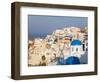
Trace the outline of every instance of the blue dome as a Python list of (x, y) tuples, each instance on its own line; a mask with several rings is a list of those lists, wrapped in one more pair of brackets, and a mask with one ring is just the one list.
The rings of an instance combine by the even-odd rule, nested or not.
[(78, 57), (72, 56), (66, 59), (66, 65), (69, 65), (80, 64), (80, 61)]
[(79, 40), (73, 40), (71, 43), (71, 45), (82, 45), (81, 41)]

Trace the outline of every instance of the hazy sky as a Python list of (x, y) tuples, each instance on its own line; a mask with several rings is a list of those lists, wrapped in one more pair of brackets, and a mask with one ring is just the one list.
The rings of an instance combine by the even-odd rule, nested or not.
[(44, 37), (48, 34), (50, 34), (55, 30), (59, 28), (64, 28), (66, 26), (70, 27), (71, 26), (79, 27), (82, 28), (87, 26), (88, 22), (88, 18), (86, 17), (76, 17), (62, 16), (49, 16), (35, 15), (29, 15), (28, 18), (28, 35), (29, 39), (30, 39), (37, 37), (41, 37), (39, 36)]

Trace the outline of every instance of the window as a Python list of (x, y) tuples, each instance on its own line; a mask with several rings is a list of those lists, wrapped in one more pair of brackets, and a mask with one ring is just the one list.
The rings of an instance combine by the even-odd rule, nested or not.
[(83, 52), (85, 49), (85, 45), (83, 43)]
[(74, 48), (72, 46), (72, 51), (74, 51)]
[(76, 48), (76, 51), (78, 51), (78, 48)]
[(88, 48), (86, 48), (86, 51), (88, 51)]
[(88, 43), (86, 43), (86, 46), (88, 46)]

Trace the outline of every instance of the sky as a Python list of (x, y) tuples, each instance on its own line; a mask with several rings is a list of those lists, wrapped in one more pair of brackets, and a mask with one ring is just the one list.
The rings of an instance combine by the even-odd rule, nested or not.
[(70, 27), (75, 26), (73, 27), (78, 27), (82, 28), (87, 27), (88, 22), (88, 18), (86, 17), (76, 17), (62, 16), (47, 16), (43, 15), (45, 16), (41, 15), (29, 15), (28, 18), (28, 38), (31, 39), (37, 38), (40, 37), (46, 37), (46, 35), (51, 34), (53, 34), (51, 33), (57, 29), (61, 29), (65, 27)]

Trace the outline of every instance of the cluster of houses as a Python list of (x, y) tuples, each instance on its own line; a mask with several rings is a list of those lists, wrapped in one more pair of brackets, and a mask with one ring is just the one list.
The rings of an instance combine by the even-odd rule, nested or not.
[[(42, 66), (57, 65), (61, 65), (78, 64), (85, 64), (87, 63), (86, 58), (87, 60), (88, 43), (88, 31), (86, 27), (83, 29), (76, 27), (66, 27), (62, 29), (58, 29), (54, 31), (51, 35), (48, 35), (44, 38), (34, 38), (33, 40), (29, 40), (28, 45), (28, 66)], [(85, 58), (81, 58), (83, 57), (85, 56)]]

